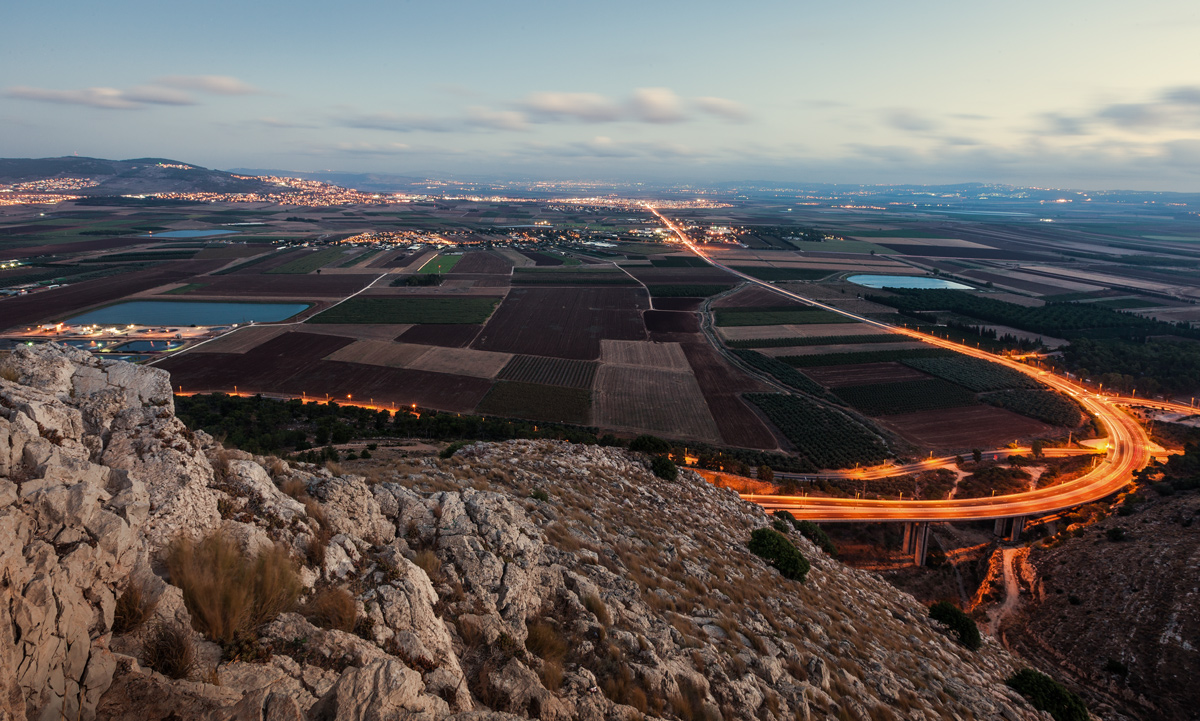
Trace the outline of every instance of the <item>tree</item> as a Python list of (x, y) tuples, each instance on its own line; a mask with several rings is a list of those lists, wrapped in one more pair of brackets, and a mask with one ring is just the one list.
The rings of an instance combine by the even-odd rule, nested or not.
[(1031, 445), (1031, 452), (1034, 458), (1039, 458), (1043, 457), (1045, 444), (1043, 440), (1034, 440)]
[(810, 567), (809, 563), (795, 546), (782, 534), (771, 528), (759, 528), (752, 532), (748, 547), (751, 552), (768, 561), (786, 578), (803, 582)]
[(972, 457), (975, 463), (982, 463), (982, 449), (972, 449)]
[(774, 483), (774, 474), (770, 466), (762, 465), (757, 468), (757, 478), (762, 481), (769, 483)]
[(1023, 669), (1006, 680), (1006, 684), (1028, 699), (1035, 709), (1049, 712), (1056, 721), (1087, 721), (1090, 715), (1080, 698), (1050, 677), (1032, 669)]
[(631, 442), (629, 447), (631, 451), (655, 454), (665, 454), (670, 452), (671, 448), (670, 444), (666, 441), (653, 435), (639, 435)]
[(651, 463), (651, 469), (655, 476), (668, 481), (674, 481), (678, 476), (678, 470), (674, 462), (664, 455), (659, 455), (654, 458)]
[(962, 645), (971, 650), (977, 650), (983, 644), (975, 621), (959, 608), (948, 601), (941, 601), (931, 605), (929, 617), (948, 626)]

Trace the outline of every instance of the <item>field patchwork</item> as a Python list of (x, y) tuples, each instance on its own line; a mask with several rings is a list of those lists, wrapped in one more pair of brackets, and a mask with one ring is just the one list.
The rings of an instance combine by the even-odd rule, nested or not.
[(601, 341), (601, 361), (606, 364), (621, 365), (691, 373), (688, 361), (679, 343), (663, 343), (613, 340), (607, 339)]
[(313, 317), (308, 323), (434, 324), (479, 324), (487, 320), (498, 302), (499, 298), (478, 296), (435, 298), (410, 298), (357, 296)]
[(493, 354), (502, 355), (512, 359), (499, 371), (498, 376), (501, 380), (584, 389), (591, 389), (599, 364), (590, 361), (523, 355)]
[(632, 432), (658, 434), (669, 438), (690, 439), (719, 444), (721, 438), (717, 425), (710, 412), (695, 376), (689, 371), (681, 372), (630, 366), (603, 365), (596, 377), (593, 422), (597, 426)]

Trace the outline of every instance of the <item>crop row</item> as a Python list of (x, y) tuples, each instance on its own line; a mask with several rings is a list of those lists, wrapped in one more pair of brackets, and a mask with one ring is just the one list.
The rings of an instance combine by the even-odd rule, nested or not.
[(902, 342), (906, 338), (888, 333), (878, 334), (844, 335), (834, 336), (796, 337), (750, 339), (730, 340), (726, 341), (726, 345), (731, 348), (768, 348), (852, 344), (865, 344)]
[(334, 247), (314, 252), (304, 253), (297, 258), (278, 267), (267, 270), (268, 274), (306, 274), (323, 267), (327, 264), (343, 257), (344, 251), (339, 245)]
[(818, 280), (827, 276), (837, 271), (827, 269), (823, 269), (796, 267), (770, 267), (748, 266), (731, 266), (732, 270), (766, 281), (781, 281), (802, 280), (807, 281)]
[(746, 399), (758, 406), (793, 445), (799, 454), (809, 459), (819, 468), (835, 469), (852, 467), (856, 464), (871, 465), (885, 461), (890, 454), (886, 445), (876, 433), (844, 413), (804, 397), (788, 394), (755, 394), (746, 394)]
[(820, 324), (845, 322), (845, 318), (837, 313), (823, 310), (792, 306), (785, 307), (739, 308), (722, 308), (714, 311), (715, 325), (724, 327), (793, 324)]
[(958, 385), (939, 379), (920, 380), (842, 387), (834, 390), (835, 394), (854, 407), (868, 415), (877, 416), (900, 414), (959, 407), (979, 404), (974, 394)]
[(779, 359), (792, 367), (814, 367), (874, 363), (943, 357), (953, 355), (953, 351), (936, 348), (919, 348), (917, 349), (835, 353), (795, 356), (784, 356)]
[(998, 364), (967, 356), (960, 355), (951, 357), (910, 359), (903, 361), (905, 365), (965, 387), (975, 392), (984, 392), (1011, 389), (1036, 389), (1041, 387), (1040, 383), (1025, 374)]
[(1068, 338), (1089, 337), (1140, 337), (1154, 334), (1173, 333), (1200, 338), (1200, 332), (1190, 330), (1184, 325), (1162, 322), (1090, 303), (1052, 303), (1039, 307), (1029, 307), (955, 290), (894, 289), (889, 296), (867, 295), (868, 300), (895, 307), (903, 312), (949, 311), (982, 320), (1045, 335)]
[(982, 397), (985, 402), (1053, 425), (1071, 428), (1077, 427), (1083, 420), (1082, 412), (1074, 401), (1056, 392), (1048, 390), (1011, 390), (986, 395)]
[(751, 350), (740, 350), (736, 349), (732, 351), (737, 357), (750, 366), (769, 374), (782, 383), (797, 390), (816, 396), (824, 396), (828, 394), (825, 388), (807, 376), (788, 365), (776, 359)]
[(727, 284), (652, 284), (647, 286), (652, 297), (705, 297), (717, 294), (728, 290), (731, 286)]

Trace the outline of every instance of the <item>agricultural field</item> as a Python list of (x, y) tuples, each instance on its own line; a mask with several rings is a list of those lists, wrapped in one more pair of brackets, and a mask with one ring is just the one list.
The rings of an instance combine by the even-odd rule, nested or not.
[(1069, 398), (1051, 390), (1011, 390), (983, 395), (982, 400), (986, 403), (1018, 413), (1054, 426), (1069, 428), (1076, 428), (1084, 421), (1084, 415), (1077, 403)]
[(775, 281), (814, 281), (827, 277), (837, 271), (828, 269), (793, 267), (741, 266), (729, 266), (734, 270), (768, 282)]
[(741, 396), (745, 393), (772, 391), (771, 387), (730, 366), (706, 341), (697, 336), (695, 341), (681, 343), (681, 347), (699, 384), (709, 409), (716, 422), (724, 443), (731, 446), (764, 450), (773, 450), (780, 445), (774, 434), (748, 406)]
[(920, 348), (812, 354), (789, 356), (781, 356), (780, 360), (794, 367), (802, 368), (844, 365), (855, 365), (896, 361), (907, 361), (913, 359), (925, 359), (949, 357), (956, 355), (952, 350), (930, 347)]
[(758, 406), (794, 447), (795, 452), (810, 461), (814, 470), (825, 468), (829, 469), (848, 468), (857, 465), (874, 465), (885, 461), (890, 455), (887, 445), (879, 435), (844, 413), (801, 396), (774, 393), (747, 395), (747, 399)]
[(611, 365), (625, 365), (646, 368), (684, 372), (690, 372), (688, 361), (679, 343), (669, 342), (643, 342), (635, 341), (601, 340), (601, 362)]
[(714, 324), (721, 327), (752, 326), (770, 326), (794, 324), (798, 325), (819, 324), (845, 324), (846, 318), (830, 311), (792, 306), (775, 307), (733, 308), (719, 308), (714, 310)]
[(456, 348), (468, 347), (485, 326), (479, 324), (418, 324), (409, 328), (395, 338), (398, 342)]
[(898, 381), (929, 379), (928, 375), (896, 362), (875, 363), (807, 368), (802, 373), (828, 388), (836, 388), (849, 386), (877, 384)]
[(359, 296), (346, 301), (309, 319), (309, 323), (429, 324), (479, 324), (487, 320), (498, 302), (496, 298), (475, 296), (465, 297), (407, 298)]
[(440, 254), (424, 263), (417, 271), (420, 274), (435, 274), (444, 275), (452, 271), (464, 257), (462, 254)]
[(591, 388), (599, 365), (591, 361), (521, 355), (515, 355), (497, 374), (501, 380), (584, 389)]
[(904, 336), (883, 333), (883, 334), (840, 335), (797, 337), (753, 338), (724, 341), (728, 347), (746, 349), (836, 345), (851, 345), (893, 343), (904, 340)]
[(979, 404), (974, 394), (960, 386), (938, 379), (924, 379), (867, 385), (839, 387), (833, 391), (839, 398), (867, 415), (881, 416), (902, 414)]
[(821, 385), (791, 366), (776, 359), (751, 350), (734, 350), (733, 353), (746, 364), (756, 369), (767, 373), (780, 382), (794, 389), (816, 396), (825, 395), (825, 390)]
[(981, 359), (960, 355), (949, 357), (941, 357), (908, 359), (901, 361), (906, 365), (929, 374), (957, 384), (976, 392), (996, 391), (1010, 389), (1036, 389), (1042, 387), (1037, 381), (1022, 373)]
[(345, 258), (345, 250), (340, 247), (335, 247), (318, 250), (301, 251), (298, 257), (282, 265), (269, 269), (266, 273), (277, 274), (308, 274), (334, 262)]
[[(702, 298), (718, 294), (727, 291), (733, 286), (726, 284), (652, 284), (647, 286), (651, 297), (657, 299), (662, 298)], [(669, 310), (672, 308), (663, 308)]]
[(721, 436), (694, 375), (689, 370), (684, 372), (605, 364), (599, 369), (595, 384), (593, 423), (599, 426), (635, 433), (649, 433), (669, 438), (719, 443)]
[(475, 412), (484, 415), (548, 421), (584, 425), (589, 422), (591, 406), (591, 392), (586, 390), (511, 381), (501, 381), (494, 384), (476, 407)]
[(576, 288), (513, 288), (473, 344), (478, 349), (519, 354), (590, 360), (599, 359), (601, 339), (632, 340), (645, 340), (646, 333), (640, 313), (648, 304), (646, 293), (639, 289), (599, 288), (580, 287)]
[(512, 261), (497, 253), (489, 252), (474, 251), (465, 253), (461, 256), (461, 260), (453, 268), (455, 274), (492, 274), (507, 275), (511, 273), (513, 266)]

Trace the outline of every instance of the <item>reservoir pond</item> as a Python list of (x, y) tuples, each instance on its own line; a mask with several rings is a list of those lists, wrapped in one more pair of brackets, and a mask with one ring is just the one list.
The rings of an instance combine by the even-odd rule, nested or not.
[(849, 282), (869, 288), (944, 289), (971, 290), (971, 286), (941, 278), (924, 276), (865, 275), (854, 275), (847, 278)]

